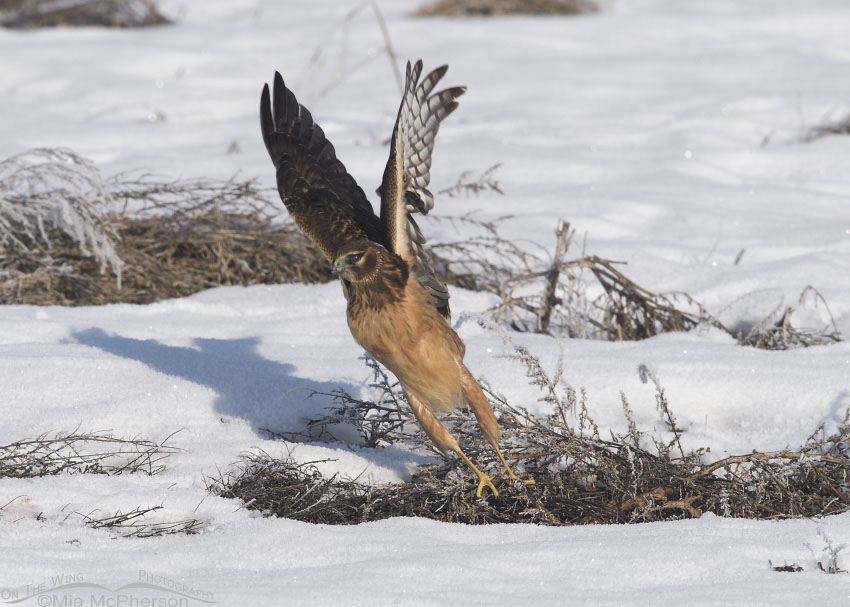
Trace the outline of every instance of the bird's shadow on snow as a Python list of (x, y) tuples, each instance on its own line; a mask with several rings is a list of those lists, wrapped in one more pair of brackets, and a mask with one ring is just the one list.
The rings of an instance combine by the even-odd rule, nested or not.
[[(339, 388), (356, 395), (360, 387), (344, 382), (321, 382), (295, 375), (296, 366), (264, 358), (258, 351), (260, 339), (256, 337), (229, 339), (195, 338), (190, 346), (175, 346), (163, 344), (155, 340), (141, 340), (108, 333), (96, 326), (71, 333), (72, 342), (96, 348), (123, 358), (139, 361), (158, 372), (188, 380), (211, 389), (218, 394), (213, 407), (219, 415), (244, 419), (261, 438), (270, 438), (269, 430), (275, 433), (293, 433), (304, 432), (308, 419), (320, 417), (324, 408), (330, 406), (331, 398), (322, 394), (310, 399), (313, 392), (326, 393)], [(423, 457), (398, 449), (364, 449), (356, 449), (360, 456), (376, 464), (394, 469), (403, 476), (409, 474), (405, 462), (420, 461)]]
[(163, 344), (155, 340), (141, 340), (108, 333), (99, 328), (90, 328), (72, 333), (72, 339), (77, 343), (97, 348), (121, 357), (138, 361), (163, 374), (185, 379), (210, 388), (218, 394), (214, 404), (215, 411), (221, 415), (245, 419), (258, 434), (267, 436), (266, 429), (276, 432), (291, 432), (301, 430), (307, 418), (319, 416), (328, 400), (308, 398), (314, 392), (329, 392), (336, 387), (355, 392), (358, 388), (351, 384), (323, 382), (297, 376), (294, 365), (264, 358), (258, 351), (259, 337), (228, 339), (196, 338), (189, 347)]

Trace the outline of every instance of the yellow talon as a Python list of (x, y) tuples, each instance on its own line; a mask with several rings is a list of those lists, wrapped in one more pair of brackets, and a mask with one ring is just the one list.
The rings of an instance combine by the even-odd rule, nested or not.
[(484, 487), (489, 487), (492, 492), (494, 497), (498, 497), (499, 493), (492, 482), (492, 477), (489, 476), (480, 471), (473, 463), (463, 452), (459, 447), (455, 450), (465, 463), (475, 472), (479, 479), (479, 482), (476, 493), (476, 497), (481, 497)]
[(519, 478), (510, 468), (505, 459), (498, 446), (494, 446), (494, 447), (499, 458), (503, 465), (504, 465), (507, 472), (510, 477), (515, 480), (522, 480), (523, 484), (530, 485), (535, 484), (535, 481), (533, 479), (525, 480)]
[[(475, 472), (479, 479), (479, 482), (476, 493), (476, 497), (481, 497), (485, 487), (489, 487), (495, 497), (498, 497), (499, 493), (492, 482), (492, 478), (480, 471), (458, 446), (455, 450), (463, 461)], [(526, 485), (532, 485), (536, 482), (532, 479), (525, 480), (520, 478), (511, 470), (499, 448), (495, 446), (496, 453), (504, 466), (509, 477), (515, 480), (520, 480)]]
[(484, 487), (489, 487), (492, 492), (494, 497), (498, 497), (499, 493), (495, 487), (492, 482), (492, 477), (484, 474), (478, 471), (479, 477), (479, 482), (478, 487), (476, 493), (476, 497), (481, 497)]

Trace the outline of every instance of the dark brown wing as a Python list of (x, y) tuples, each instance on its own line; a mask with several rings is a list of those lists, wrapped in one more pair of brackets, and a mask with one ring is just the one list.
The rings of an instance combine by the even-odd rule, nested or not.
[(448, 292), (445, 284), (436, 277), (424, 247), (425, 239), (410, 213), (427, 214), (433, 206), (433, 196), (427, 189), (430, 179), (431, 156), (436, 135), (442, 120), (457, 108), (457, 98), (465, 92), (465, 87), (455, 87), (432, 94), (433, 89), (449, 68), (445, 65), (431, 72), (419, 83), (422, 66), (421, 59), (413, 67), (408, 61), (405, 90), (392, 136), (390, 154), (379, 193), (381, 197), (381, 218), (390, 249), (407, 261), (417, 279), (429, 291), (433, 303), (445, 318), (449, 317)]
[(260, 106), (260, 122), (264, 142), (276, 169), (278, 189), (282, 200), (299, 228), (316, 244), (327, 258), (332, 261), (338, 248), (350, 240), (365, 239), (387, 245), (384, 231), (363, 191), (336, 157), (334, 149), (307, 109), (298, 103), (293, 93), (286, 87), (280, 74), (276, 72), (274, 80), (274, 94), (271, 100), (268, 85), (263, 88)]

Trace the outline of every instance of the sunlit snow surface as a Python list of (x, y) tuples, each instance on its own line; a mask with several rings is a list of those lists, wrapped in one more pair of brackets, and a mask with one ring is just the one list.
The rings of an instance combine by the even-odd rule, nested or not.
[[(0, 307), (0, 444), (75, 428), (164, 441), (182, 449), (159, 476), (65, 476), (1, 481), (0, 552), (0, 601), (12, 601), (63, 576), (114, 589), (144, 579), (172, 580), (222, 605), (848, 605), (850, 577), (818, 572), (837, 550), (839, 568), (849, 569), (850, 516), (777, 523), (704, 518), (672, 524), (551, 529), (523, 526), (464, 527), (417, 520), (396, 520), (336, 529), (252, 516), (233, 501), (208, 496), (203, 479), (225, 471), (245, 452), (259, 449), (305, 461), (326, 460), (323, 471), (381, 481), (406, 480), (423, 457), (403, 451), (270, 441), (262, 430), (297, 431), (329, 401), (309, 394), (338, 387), (365, 395), (369, 375), (347, 330), (338, 284), (219, 289), (154, 305), (83, 308)], [(427, 67), (451, 63), (445, 83), (469, 85), (459, 109), (440, 130), (431, 177), (434, 191), (450, 186), (465, 169), (476, 174), (499, 162), (500, 195), (436, 200), (441, 215), (516, 216), (503, 225), (506, 237), (550, 247), (558, 219), (570, 220), (588, 252), (628, 263), (624, 273), (652, 291), (687, 291), (730, 327), (746, 327), (813, 286), (823, 295), (840, 332), (850, 334), (850, 136), (800, 142), (806, 129), (850, 112), (850, 8), (845, 1), (698, 2), (620, 0), (593, 17), (476, 20), (409, 19), (416, 2), (380, 3), (398, 57), (424, 58)], [(23, 32), (0, 30), (0, 159), (38, 146), (66, 146), (95, 161), (105, 175), (127, 170), (172, 177), (254, 177), (272, 187), (275, 175), (260, 141), (257, 112), (260, 88), (278, 69), (332, 140), (339, 156), (368, 193), (378, 184), (399, 94), (373, 13), (367, 8), (345, 21), (356, 2), (166, 2), (178, 26), (147, 30), (58, 29)], [(652, 386), (641, 383), (637, 369), (643, 363), (656, 373), (684, 432), (685, 448), (710, 447), (713, 456), (797, 446), (822, 422), (834, 429), (850, 403), (850, 345), (770, 353), (740, 346), (720, 332), (666, 335), (641, 342), (619, 344), (515, 335), (553, 371), (562, 355), (568, 385), (586, 388), (590, 410), (602, 428), (623, 429), (619, 390), (626, 394), (643, 431), (664, 433)], [(456, 328), (467, 344), (467, 364), (513, 401), (547, 413), (503, 339), (474, 321), (491, 299), (453, 288)], [(154, 520), (200, 519), (207, 525), (199, 535), (123, 540), (85, 526), (79, 513), (95, 516), (159, 505)], [(437, 240), (464, 237), (463, 227), (424, 220), (423, 231)], [(810, 304), (793, 318), (815, 328), (829, 323), (827, 308)], [(800, 564), (803, 573), (775, 573), (769, 564)]]

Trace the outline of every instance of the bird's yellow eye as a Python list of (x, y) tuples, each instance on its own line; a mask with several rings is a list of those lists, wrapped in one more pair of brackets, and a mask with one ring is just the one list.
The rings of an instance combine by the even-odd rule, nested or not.
[(361, 254), (353, 254), (348, 256), (348, 261), (351, 263), (358, 263), (362, 256)]

